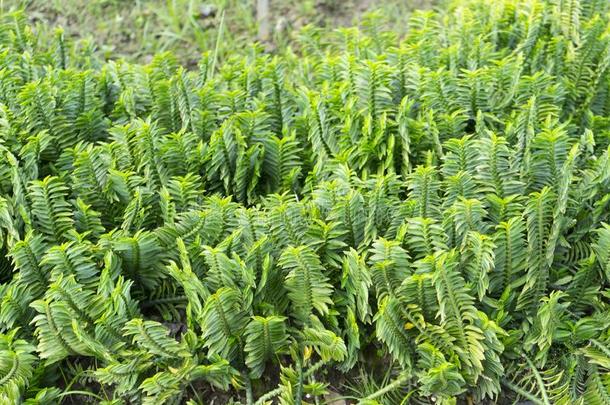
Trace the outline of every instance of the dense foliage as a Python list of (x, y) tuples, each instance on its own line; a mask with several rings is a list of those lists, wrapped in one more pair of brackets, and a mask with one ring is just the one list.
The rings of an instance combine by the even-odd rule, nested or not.
[(215, 53), (203, 55), (198, 71), (186, 71), (168, 54), (159, 55), (147, 66), (97, 61), (90, 48), (66, 42), (60, 29), (54, 38), (39, 38), (29, 29), (22, 14), (3, 16), (0, 40), (0, 403), (52, 404), (72, 397), (122, 403), (244, 402), (322, 403), (329, 388), (367, 403), (442, 403), (528, 400), (538, 404), (610, 404), (610, 225), (610, 31), (607, 1), (465, 0), (451, 5), (447, 11), (414, 13), (405, 38), (380, 30), (371, 19), (361, 31), (346, 28), (330, 34), (310, 27), (302, 32), (298, 52), (271, 57), (254, 46), (248, 56), (217, 65)]

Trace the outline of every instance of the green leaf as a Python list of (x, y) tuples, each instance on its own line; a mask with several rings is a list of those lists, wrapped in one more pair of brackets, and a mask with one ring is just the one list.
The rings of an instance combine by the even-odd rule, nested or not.
[(246, 364), (250, 369), (250, 378), (258, 378), (263, 374), (265, 367), (265, 362), (287, 351), (288, 341), (288, 336), (286, 330), (285, 321), (285, 317), (272, 316), (266, 317), (254, 316), (247, 325), (244, 332), (245, 336), (245, 343), (244, 350), (246, 353)]

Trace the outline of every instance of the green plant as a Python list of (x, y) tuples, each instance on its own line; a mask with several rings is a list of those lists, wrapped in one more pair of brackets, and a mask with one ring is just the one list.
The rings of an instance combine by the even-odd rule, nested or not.
[(610, 35), (607, 2), (496, 0), (466, 0), (453, 2), (443, 11), (414, 13), (404, 38), (383, 30), (372, 16), (362, 28), (325, 33), (309, 28), (301, 31), (299, 49), (270, 56), (254, 46), (249, 55), (220, 61), (206, 53), (195, 70), (183, 69), (171, 54), (157, 54), (147, 66), (118, 61), (103, 62), (59, 32), (47, 39), (37, 36), (21, 13), (3, 15), (0, 35), (0, 401), (7, 403), (51, 403), (88, 397), (107, 403), (198, 403), (205, 401), (258, 403), (322, 403), (331, 389), (363, 403), (477, 403), (527, 400), (537, 404), (610, 404), (610, 121)]

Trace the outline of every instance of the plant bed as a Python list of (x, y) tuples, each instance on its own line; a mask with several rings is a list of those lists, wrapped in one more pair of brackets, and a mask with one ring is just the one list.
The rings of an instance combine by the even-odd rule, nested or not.
[(329, 31), (307, 28), (300, 32), (298, 48), (268, 55), (256, 45), (221, 63), (214, 51), (205, 54), (196, 69), (184, 69), (170, 53), (157, 54), (148, 65), (99, 61), (91, 49), (65, 39), (61, 30), (49, 38), (34, 35), (23, 14), (4, 15), (0, 33), (0, 403), (265, 403), (300, 404), (344, 400), (349, 403), (463, 403), (610, 404), (610, 120), (610, 36), (607, 2), (455, 1), (443, 10), (414, 12), (404, 38), (383, 30), (371, 19), (361, 29)]

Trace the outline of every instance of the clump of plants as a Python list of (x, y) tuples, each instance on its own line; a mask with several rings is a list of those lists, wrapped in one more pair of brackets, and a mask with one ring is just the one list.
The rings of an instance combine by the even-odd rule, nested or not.
[(50, 40), (36, 36), (19, 13), (2, 16), (0, 41), (0, 403), (103, 402), (109, 404), (247, 403), (323, 404), (332, 396), (363, 404), (450, 404), (461, 403), (610, 404), (610, 391), (610, 31), (607, 1), (461, 0), (442, 11), (413, 13), (405, 37), (381, 30), (372, 19), (362, 28), (325, 32), (310, 28), (302, 31), (297, 51), (270, 56), (254, 46), (247, 56), (218, 63), (214, 52), (204, 55), (197, 70), (184, 70), (170, 54), (158, 54), (149, 65), (98, 61), (89, 48), (65, 40), (61, 30)]

